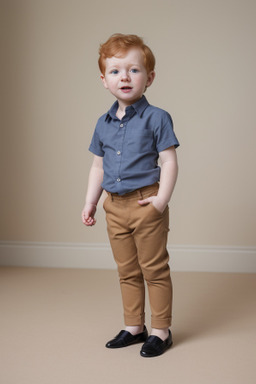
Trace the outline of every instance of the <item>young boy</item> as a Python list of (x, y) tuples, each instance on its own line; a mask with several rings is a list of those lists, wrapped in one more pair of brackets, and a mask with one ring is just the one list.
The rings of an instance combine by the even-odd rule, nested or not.
[[(143, 94), (152, 83), (155, 77), (155, 59), (153, 53), (137, 35), (114, 34), (100, 48), (99, 66), (104, 87), (109, 90), (116, 100), (111, 109), (98, 120), (89, 150), (95, 155), (90, 172), (85, 205), (82, 212), (82, 221), (87, 227), (95, 224), (96, 207), (103, 190), (107, 191), (108, 195), (103, 205), (106, 212), (107, 228), (114, 257), (118, 268), (126, 328), (106, 344), (106, 348), (119, 348), (142, 342), (144, 343), (140, 352), (142, 357), (151, 357), (160, 355), (172, 345), (172, 335), (170, 329), (172, 314), (172, 285), (168, 263), (169, 257), (166, 247), (169, 228), (169, 213), (168, 206), (176, 181), (178, 169), (175, 149), (179, 143), (173, 131), (172, 119), (168, 113), (149, 104)], [(151, 310), (151, 333), (149, 337), (146, 327), (144, 310), (145, 294), (144, 280), (147, 284)], [(159, 157), (161, 164), (161, 172), (157, 162)]]

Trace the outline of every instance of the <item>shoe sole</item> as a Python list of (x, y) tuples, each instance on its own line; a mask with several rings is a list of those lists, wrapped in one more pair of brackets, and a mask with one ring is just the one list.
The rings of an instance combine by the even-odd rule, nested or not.
[(129, 347), (129, 346), (141, 343), (144, 343), (146, 340), (142, 341), (138, 341), (132, 342), (128, 344), (120, 346), (108, 346), (106, 343), (105, 347), (109, 349), (117, 349)]

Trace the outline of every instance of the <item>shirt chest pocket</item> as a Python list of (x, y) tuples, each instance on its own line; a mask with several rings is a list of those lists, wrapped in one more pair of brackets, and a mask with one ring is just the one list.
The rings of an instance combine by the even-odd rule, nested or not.
[(127, 138), (127, 148), (130, 152), (137, 153), (142, 153), (152, 151), (154, 148), (154, 140), (153, 135), (150, 131), (149, 133), (138, 134), (134, 134), (132, 135)]

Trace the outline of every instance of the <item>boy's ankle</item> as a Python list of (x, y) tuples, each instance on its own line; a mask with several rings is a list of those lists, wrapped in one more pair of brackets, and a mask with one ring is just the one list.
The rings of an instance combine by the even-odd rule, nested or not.
[(151, 333), (152, 336), (157, 336), (164, 341), (165, 340), (169, 337), (169, 328), (160, 329), (154, 328), (152, 328)]
[(144, 325), (139, 325), (137, 326), (126, 326), (125, 330), (129, 332), (133, 335), (136, 335), (142, 333), (144, 329)]

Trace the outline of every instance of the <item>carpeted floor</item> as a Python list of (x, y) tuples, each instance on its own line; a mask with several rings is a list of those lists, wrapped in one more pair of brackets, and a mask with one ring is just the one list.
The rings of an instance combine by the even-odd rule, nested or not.
[[(170, 350), (158, 358), (146, 359), (139, 355), (141, 345), (135, 345), (124, 349), (110, 350), (105, 348), (105, 342), (117, 334), (123, 327), (122, 308), (117, 275), (116, 271), (72, 269), (8, 268), (0, 268), (0, 384), (117, 384), (136, 383), (207, 384), (256, 384), (256, 274), (185, 273), (181, 272), (172, 273), (174, 289), (173, 331), (174, 345)], [(149, 308), (147, 303), (147, 325), (150, 330), (150, 317)]]

